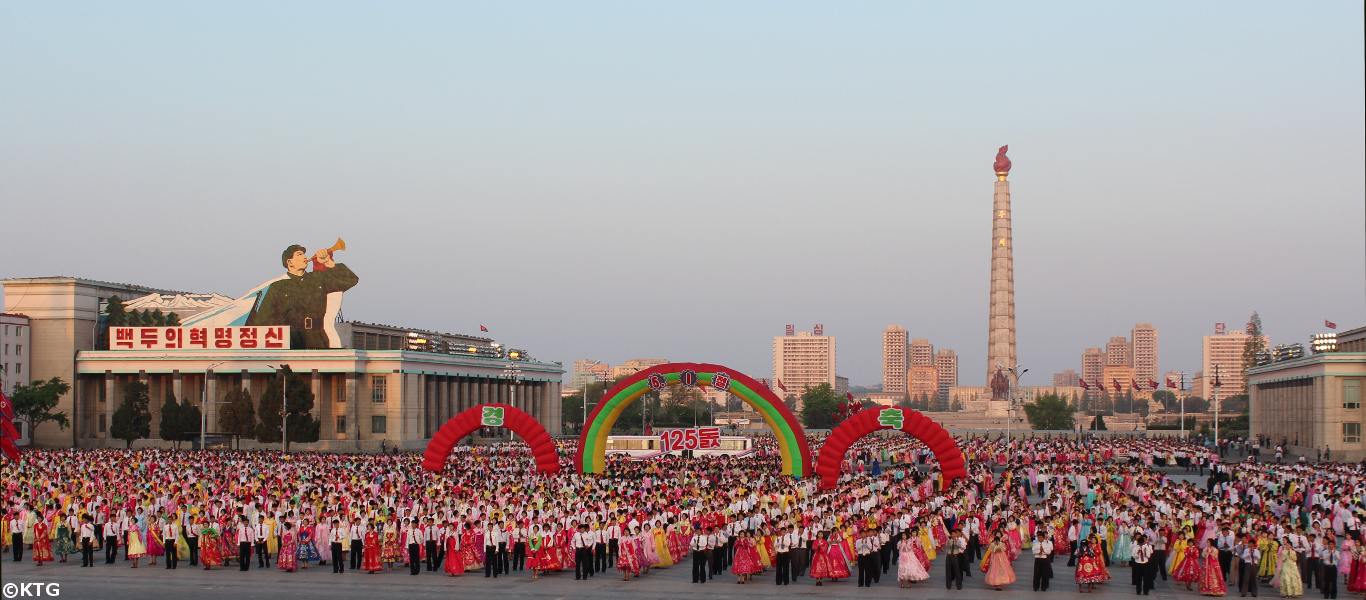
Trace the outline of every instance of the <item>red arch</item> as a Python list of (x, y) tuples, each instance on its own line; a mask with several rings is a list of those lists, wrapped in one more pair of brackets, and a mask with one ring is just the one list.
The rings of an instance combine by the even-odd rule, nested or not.
[(537, 470), (542, 473), (557, 473), (560, 469), (559, 456), (555, 445), (548, 433), (531, 415), (511, 405), (494, 403), (474, 406), (449, 419), (434, 435), (424, 455), (422, 466), (429, 471), (439, 472), (443, 470), (456, 443), (479, 428), (487, 426), (483, 421), (486, 408), (502, 409), (502, 426), (521, 436), (530, 446), (536, 458)]
[[(815, 472), (821, 479), (821, 489), (834, 488), (840, 475), (840, 467), (850, 446), (868, 433), (885, 429), (898, 429), (915, 437), (929, 446), (940, 466), (944, 487), (957, 478), (967, 476), (964, 456), (952, 436), (937, 423), (916, 411), (899, 407), (886, 407), (878, 409), (862, 410), (844, 421), (829, 434), (819, 453)], [(901, 426), (895, 427), (898, 415)]]

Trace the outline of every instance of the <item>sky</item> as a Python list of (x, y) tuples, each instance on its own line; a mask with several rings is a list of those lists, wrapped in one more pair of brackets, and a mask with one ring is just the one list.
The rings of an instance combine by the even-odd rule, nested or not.
[(1160, 370), (1199, 370), (1200, 339), (1222, 321), (1237, 329), (1257, 310), (1273, 344), (1304, 342), (1332, 319), (1340, 330), (1366, 325), (1366, 73), (1362, 2), (978, 2), (974, 3), (836, 2), (135, 2), (4, 2), (0, 17), (0, 278), (63, 275), (236, 297), (281, 272), (279, 253), (291, 243), (322, 249), (341, 236), (349, 248), (336, 256), (361, 277), (342, 309), (347, 319), (491, 336), (546, 361), (648, 357), (723, 364), (758, 377), (771, 376), (772, 337), (818, 324), (837, 339), (839, 373), (856, 385), (881, 383), (881, 330), (894, 323), (960, 355), (960, 385), (985, 385), (993, 158), (999, 145), (1011, 145), (1018, 355), (1028, 385), (1051, 384), (1050, 373), (1079, 368), (1082, 351), (1149, 321), (1160, 330)]

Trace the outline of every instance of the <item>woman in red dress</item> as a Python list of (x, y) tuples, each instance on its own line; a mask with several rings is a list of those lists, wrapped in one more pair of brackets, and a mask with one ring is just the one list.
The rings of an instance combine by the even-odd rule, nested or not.
[(460, 547), (461, 540), (455, 522), (449, 522), (447, 528), (447, 535), (445, 541), (445, 552), (444, 571), (450, 576), (462, 575), (465, 571), (464, 564), (464, 559)]
[(829, 531), (822, 531), (816, 539), (812, 541), (812, 559), (808, 574), (816, 580), (816, 586), (823, 586), (822, 580), (826, 578), (834, 579), (833, 572), (834, 562), (831, 557), (829, 535)]
[(1199, 578), (1199, 568), (1200, 564), (1199, 555), (1199, 551), (1192, 536), (1187, 533), (1185, 547), (1183, 551), (1183, 558), (1175, 570), (1170, 574), (1173, 580), (1187, 583), (1187, 590), (1192, 589), (1191, 584), (1197, 582)]
[(555, 538), (551, 531), (551, 527), (547, 525), (545, 529), (536, 534), (540, 536), (540, 542), (539, 547), (536, 553), (538, 570), (543, 574), (553, 571), (558, 571), (562, 569), (563, 565), (559, 557), (559, 550), (555, 546)]
[(1218, 550), (1211, 544), (1202, 553), (1200, 561), (1198, 589), (1201, 595), (1212, 596), (1224, 596), (1227, 592), (1226, 584), (1218, 558)]
[(754, 539), (749, 530), (742, 530), (735, 544), (734, 557), (731, 571), (738, 576), (737, 584), (743, 584), (755, 574), (761, 572), (762, 568)]
[(362, 570), (366, 571), (371, 574), (378, 572), (382, 570), (381, 557), (381, 544), (379, 535), (376, 531), (374, 523), (368, 524), (368, 530), (363, 539), (363, 555)]
[(1078, 584), (1080, 592), (1093, 592), (1096, 583), (1102, 583), (1108, 578), (1106, 573), (1102, 556), (1098, 555), (1096, 548), (1092, 544), (1092, 539), (1082, 539), (1079, 545), (1076, 560), (1075, 580)]
[(215, 528), (201, 517), (199, 521), (201, 546), (200, 558), (205, 570), (209, 570), (213, 566), (219, 566), (223, 564), (219, 529)]
[(34, 561), (41, 567), (44, 562), (54, 562), (51, 540), (49, 534), (50, 528), (46, 520), (40, 517), (36, 521), (33, 527), (34, 532), (33, 537), (32, 549)]

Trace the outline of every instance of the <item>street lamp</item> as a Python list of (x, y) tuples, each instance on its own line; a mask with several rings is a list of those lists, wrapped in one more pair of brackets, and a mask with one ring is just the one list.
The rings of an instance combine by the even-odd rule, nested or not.
[[(508, 367), (503, 370), (503, 376), (511, 379), (512, 384), (509, 389), (509, 404), (517, 408), (516, 397), (516, 392), (518, 383), (522, 375), (522, 371), (517, 367), (516, 363), (509, 362)], [(512, 356), (516, 357), (515, 351)]]
[(1006, 369), (1013, 375), (1013, 387), (1008, 394), (1007, 403), (1007, 440), (1012, 439), (1013, 431), (1013, 414), (1016, 400), (1015, 396), (1019, 387), (1018, 385), (1019, 379), (1029, 370), (1018, 365), (1007, 367), (999, 363), (997, 368)]
[[(280, 409), (280, 413), (282, 420), (281, 428), (282, 442), (282, 453), (287, 453), (287, 447), (288, 443), (287, 434), (287, 421), (288, 415), (287, 404), (288, 398), (287, 393), (288, 379), (287, 375), (282, 383), (282, 400)], [(283, 364), (279, 367), (272, 365), (265, 365), (269, 368), (276, 370), (278, 375), (279, 371), (283, 369), (287, 369), (289, 365)]]
[(226, 363), (228, 361), (220, 361), (207, 366), (205, 372), (205, 381), (202, 389), (201, 412), (201, 423), (200, 450), (205, 450), (207, 412), (208, 401), (207, 394), (208, 381), (213, 369)]

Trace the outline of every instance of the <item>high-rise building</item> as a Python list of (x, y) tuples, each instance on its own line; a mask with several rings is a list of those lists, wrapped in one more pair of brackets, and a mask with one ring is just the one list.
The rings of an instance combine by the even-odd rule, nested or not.
[(934, 362), (933, 358), (934, 354), (933, 346), (926, 338), (917, 338), (912, 340), (909, 346), (909, 353), (908, 358), (909, 366), (933, 366)]
[(908, 351), (907, 333), (901, 325), (890, 325), (883, 332), (883, 345), (882, 349), (883, 363), (883, 393), (904, 394), (907, 390), (906, 379)]
[(574, 362), (570, 387), (576, 389), (580, 389), (589, 384), (600, 380), (594, 370), (604, 366), (602, 362), (590, 359), (579, 359)]
[[(823, 383), (835, 388), (836, 382), (836, 341), (834, 336), (817, 335), (813, 332), (794, 332), (794, 335), (776, 336), (773, 343), (773, 370), (775, 382), (786, 388), (785, 395), (799, 396), (809, 387), (815, 387)], [(799, 401), (797, 409), (801, 408)]]
[(1085, 380), (1091, 387), (1088, 389), (1087, 396), (1094, 398), (1099, 396), (1100, 391), (1096, 386), (1097, 382), (1101, 381), (1102, 372), (1106, 364), (1106, 353), (1099, 348), (1087, 348), (1082, 357), (1082, 365), (1081, 378)]
[(670, 361), (666, 359), (640, 358), (627, 360), (624, 364), (612, 368), (611, 378), (617, 379), (631, 375), (654, 366), (666, 364)]
[(1226, 333), (1204, 336), (1202, 346), (1201, 389), (1192, 391), (1211, 402), (1215, 393), (1216, 371), (1217, 366), (1218, 393), (1220, 398), (1226, 398), (1243, 393), (1245, 378), (1243, 371), (1243, 354), (1245, 346), (1250, 337), (1243, 331), (1233, 330)]
[(942, 404), (948, 401), (950, 388), (958, 387), (958, 357), (952, 349), (941, 349), (934, 355), (934, 363), (938, 376), (938, 398)]
[(907, 372), (908, 392), (912, 399), (926, 398), (932, 400), (937, 399), (939, 392), (938, 371), (935, 366), (923, 365), (914, 365)]
[[(1177, 393), (1189, 385), (1191, 374), (1184, 374), (1180, 371), (1169, 371), (1163, 375), (1163, 379), (1159, 382), (1163, 387), (1163, 389)], [(1168, 387), (1168, 380), (1178, 387), (1173, 388)]]
[(1133, 367), (1122, 365), (1104, 367), (1102, 374), (1104, 385), (1113, 403), (1113, 409), (1117, 412), (1131, 412), (1131, 407), (1124, 404), (1130, 392), (1137, 394), (1139, 390), (1133, 390), (1132, 386), (1134, 371)]
[(1142, 385), (1147, 385), (1149, 381), (1155, 381), (1159, 384), (1164, 383), (1157, 380), (1158, 370), (1158, 330), (1150, 323), (1137, 323), (1131, 332), (1132, 356), (1132, 365), (1135, 370), (1135, 376)]
[(1053, 374), (1053, 387), (1075, 387), (1079, 385), (1079, 374), (1074, 370), (1068, 369), (1061, 373), (1057, 373)]
[[(1004, 146), (999, 149), (993, 169), (997, 177), (993, 199), (993, 223), (991, 244), (992, 252), (990, 275), (989, 318), (989, 334), (985, 384), (988, 388), (1001, 365), (1008, 369), (1016, 366), (1015, 307), (1013, 288), (1013, 246), (1010, 187), (1007, 178), (1012, 164), (1005, 155), (1008, 147)], [(1016, 384), (1015, 377), (1007, 372), (1007, 376), (1011, 378), (1012, 387)]]
[(1123, 337), (1111, 337), (1109, 342), (1106, 344), (1107, 366), (1132, 366), (1132, 344)]

